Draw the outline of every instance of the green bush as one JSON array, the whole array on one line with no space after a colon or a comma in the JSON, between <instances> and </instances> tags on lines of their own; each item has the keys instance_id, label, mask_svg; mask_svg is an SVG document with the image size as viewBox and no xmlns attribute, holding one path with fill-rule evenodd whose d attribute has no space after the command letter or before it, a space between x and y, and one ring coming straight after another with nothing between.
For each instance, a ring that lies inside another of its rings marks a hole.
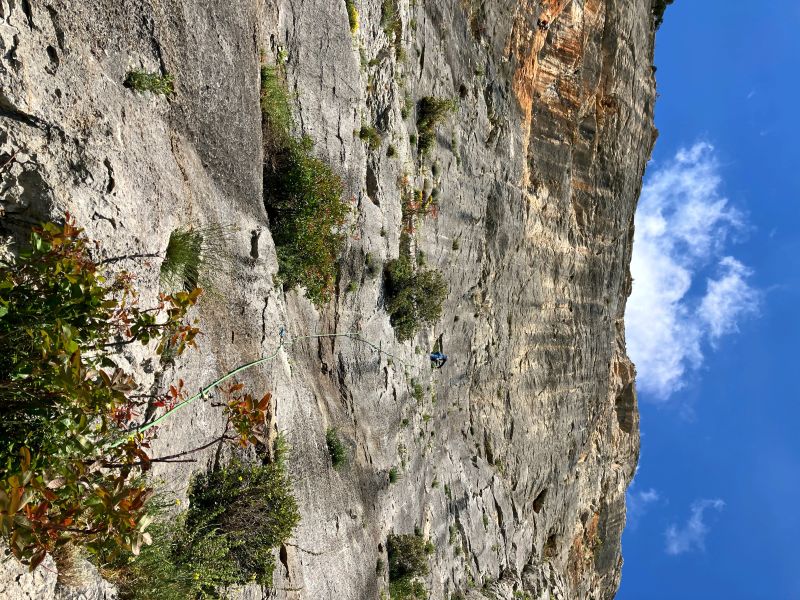
<instances>
[{"instance_id":1,"label":"green bush","mask_svg":"<svg viewBox=\"0 0 800 600\"><path fill-rule=\"evenodd\" d=\"M191 483L189 509L177 518L163 520L154 529L156 541L131 562L117 570L116 575L124 600L178 600L198 598L222 598L226 588L251 583L270 586L275 565L273 551L289 539L300 518L279 443L276 447L276 460L269 464L248 465L234 460L226 467L200 475Z\"/></svg>"},{"instance_id":2,"label":"green bush","mask_svg":"<svg viewBox=\"0 0 800 600\"><path fill-rule=\"evenodd\" d=\"M374 151L378 149L382 141L381 135L378 132L374 127L363 124L359 132L359 138L364 141L370 150Z\"/></svg>"},{"instance_id":3,"label":"green bush","mask_svg":"<svg viewBox=\"0 0 800 600\"><path fill-rule=\"evenodd\" d=\"M328 165L311 154L312 144L308 137L291 144L279 161L278 168L265 175L265 201L270 220L270 227L276 247L279 265L278 278L287 289L297 286L304 286L307 297L319 306L329 300L333 290L337 272L337 257L346 237L342 227L349 212L349 204L342 200L343 183Z\"/></svg>"},{"instance_id":4,"label":"green bush","mask_svg":"<svg viewBox=\"0 0 800 600\"><path fill-rule=\"evenodd\" d=\"M127 87L136 91L141 92L149 91L155 94L168 95L174 93L174 77L168 74L161 76L156 73L149 73L139 70L135 70L128 73L123 83Z\"/></svg>"},{"instance_id":5,"label":"green bush","mask_svg":"<svg viewBox=\"0 0 800 600\"><path fill-rule=\"evenodd\" d=\"M332 466L336 469L346 465L349 460L348 452L346 447L340 439L337 430L334 428L329 428L326 432L326 443L332 462Z\"/></svg>"},{"instance_id":6,"label":"green bush","mask_svg":"<svg viewBox=\"0 0 800 600\"><path fill-rule=\"evenodd\" d=\"M193 344L198 329L182 321L199 296L200 289L162 297L161 303L148 311L139 307L131 276L124 272L109 276L90 252L95 248L68 216L64 225L47 224L33 230L29 247L21 250L17 259L0 265L0 416L0 530L16 558L35 568L47 554L68 543L95 553L135 553L150 540L146 510L152 491L142 477L151 464L146 450L150 437L131 433L132 421L147 408L147 402L134 394L138 385L132 376L116 366L111 357L124 346L158 340L156 351L178 354Z\"/></svg>"},{"instance_id":7,"label":"green bush","mask_svg":"<svg viewBox=\"0 0 800 600\"><path fill-rule=\"evenodd\" d=\"M421 534L390 534L387 540L389 569L390 597L394 600L420 600L429 598L424 583L418 579L429 573L428 559L433 550L433 546Z\"/></svg>"},{"instance_id":8,"label":"green bush","mask_svg":"<svg viewBox=\"0 0 800 600\"><path fill-rule=\"evenodd\" d=\"M413 264L407 248L403 248L401 243L401 252L399 257L385 263L386 307L398 340L405 341L411 339L423 325L435 323L441 316L442 306L447 294L447 285L441 273L434 269L424 269Z\"/></svg>"},{"instance_id":9,"label":"green bush","mask_svg":"<svg viewBox=\"0 0 800 600\"><path fill-rule=\"evenodd\" d=\"M435 143L436 129L441 122L451 113L457 109L457 104L454 100L438 98L428 96L419 100L417 107L418 150L421 156L426 155L433 147Z\"/></svg>"},{"instance_id":10,"label":"green bush","mask_svg":"<svg viewBox=\"0 0 800 600\"><path fill-rule=\"evenodd\" d=\"M306 296L318 306L328 301L332 295L337 273L337 259L345 238L343 227L350 210L349 204L342 198L344 188L341 178L324 162L312 156L313 144L308 136L295 141L290 134L292 123L285 83L279 72L274 68L264 66L262 70L262 111L264 127L265 148L270 155L264 167L264 184L265 204L270 220L270 228L276 247L279 265L278 281L287 289L298 286L305 288Z\"/></svg>"}]
</instances>

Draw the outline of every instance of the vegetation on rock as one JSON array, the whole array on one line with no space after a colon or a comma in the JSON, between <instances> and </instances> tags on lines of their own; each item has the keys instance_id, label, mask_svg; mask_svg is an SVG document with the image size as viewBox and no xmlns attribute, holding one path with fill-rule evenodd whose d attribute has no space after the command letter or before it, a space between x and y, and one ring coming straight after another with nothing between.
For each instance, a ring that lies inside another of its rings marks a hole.
<instances>
[{"instance_id":1,"label":"vegetation on rock","mask_svg":"<svg viewBox=\"0 0 800 600\"><path fill-rule=\"evenodd\" d=\"M337 259L345 238L343 227L350 210L348 202L342 199L344 188L341 178L323 161L312 155L313 145L309 137L294 139L290 133L292 123L287 91L282 77L276 69L265 66L262 70L262 110L266 150L271 154L264 170L264 198L270 221L270 229L275 243L279 266L278 280L286 288L303 287L308 298L318 306L328 301L332 294L338 270Z\"/></svg>"},{"instance_id":2,"label":"vegetation on rock","mask_svg":"<svg viewBox=\"0 0 800 600\"><path fill-rule=\"evenodd\" d=\"M667 6L673 3L674 0L654 0L652 6L652 12L654 20L654 28L657 29L661 26Z\"/></svg>"},{"instance_id":3,"label":"vegetation on rock","mask_svg":"<svg viewBox=\"0 0 800 600\"><path fill-rule=\"evenodd\" d=\"M347 12L349 25L351 34L355 34L358 30L359 26L359 15L357 10L355 6L354 0L345 0L345 5Z\"/></svg>"},{"instance_id":4,"label":"vegetation on rock","mask_svg":"<svg viewBox=\"0 0 800 600\"><path fill-rule=\"evenodd\" d=\"M406 239L401 241L400 257L387 262L385 266L386 308L390 316L390 320L399 341L410 340L424 325L435 323L441 316L443 302L447 295L447 285L440 271L433 269L427 269L417 266L411 258L407 236L402 236Z\"/></svg>"},{"instance_id":5,"label":"vegetation on rock","mask_svg":"<svg viewBox=\"0 0 800 600\"><path fill-rule=\"evenodd\" d=\"M199 288L162 296L157 307L140 309L131 276L127 272L104 273L104 264L91 256L95 247L69 217L63 225L47 224L33 231L29 245L13 260L0 264L0 339L7 350L0 357L0 531L14 556L34 570L50 552L61 560L84 552L119 582L125 597L156 599L217 598L225 587L252 582L269 585L274 565L272 549L287 539L300 518L285 467L283 444L276 445L273 463L252 466L237 462L196 478L190 492L191 508L186 514L165 519L146 475L154 462L169 462L212 444L167 457L150 457L148 451L156 432L155 425L179 405L203 394L185 400L182 380L161 395L140 394L136 379L117 365L113 357L123 346L156 344L155 351L176 356L192 345L199 329L183 321L201 293ZM235 382L226 389L224 434L211 442L237 441L239 445L266 444L266 422L270 408L270 393L256 401ZM152 415L162 408L167 411L159 418Z\"/></svg>"},{"instance_id":6,"label":"vegetation on rock","mask_svg":"<svg viewBox=\"0 0 800 600\"><path fill-rule=\"evenodd\" d=\"M359 131L359 138L366 143L369 149L373 151L379 148L382 141L381 135L378 132L374 127L367 125L363 125Z\"/></svg>"},{"instance_id":7,"label":"vegetation on rock","mask_svg":"<svg viewBox=\"0 0 800 600\"><path fill-rule=\"evenodd\" d=\"M156 541L132 561L117 568L113 574L121 589L123 598L133 600L181 600L191 598L223 598L228 587L252 583L270 586L275 565L274 550L288 540L300 518L285 465L285 448L282 438L277 438L274 461L268 464L245 464L236 460L224 467L199 475L192 483L189 494L189 509L178 517L167 519L164 515L154 529L158 534Z\"/></svg>"},{"instance_id":8,"label":"vegetation on rock","mask_svg":"<svg viewBox=\"0 0 800 600\"><path fill-rule=\"evenodd\" d=\"M419 534L390 534L387 540L390 589L390 596L392 600L425 600L429 597L424 583L419 579L429 573L428 560L434 549L432 544Z\"/></svg>"},{"instance_id":9,"label":"vegetation on rock","mask_svg":"<svg viewBox=\"0 0 800 600\"><path fill-rule=\"evenodd\" d=\"M131 276L124 272L108 276L91 254L93 246L68 217L64 225L47 224L33 231L29 244L13 262L0 264L0 339L4 348L0 361L0 529L15 557L35 568L50 551L69 543L96 553L136 552L148 542L146 504L153 492L142 476L152 464L146 452L151 438L132 430L132 424L148 403L133 393L138 389L134 378L111 359L123 345L157 343L156 352L177 355L193 344L199 329L183 321L200 294L199 289L161 297L158 305L146 310L139 308Z\"/></svg>"},{"instance_id":10,"label":"vegetation on rock","mask_svg":"<svg viewBox=\"0 0 800 600\"><path fill-rule=\"evenodd\" d=\"M329 428L326 432L326 444L331 458L332 466L336 469L346 465L349 459L347 448L341 440L336 429L334 428Z\"/></svg>"},{"instance_id":11,"label":"vegetation on rock","mask_svg":"<svg viewBox=\"0 0 800 600\"><path fill-rule=\"evenodd\" d=\"M174 77L168 74L163 76L156 73L149 73L139 70L135 70L128 73L123 83L127 87L139 92L144 92L148 91L156 94L167 95L174 93Z\"/></svg>"},{"instance_id":12,"label":"vegetation on rock","mask_svg":"<svg viewBox=\"0 0 800 600\"><path fill-rule=\"evenodd\" d=\"M220 225L211 225L203 227L190 226L178 228L171 233L160 271L162 285L168 291L179 289L191 290L201 286L205 291L216 288L218 283L217 276L229 268L230 259L227 247L235 227Z\"/></svg>"},{"instance_id":13,"label":"vegetation on rock","mask_svg":"<svg viewBox=\"0 0 800 600\"><path fill-rule=\"evenodd\" d=\"M455 111L457 107L457 103L453 100L426 96L419 100L417 107L418 151L421 156L426 155L433 147L435 143L436 129L441 122L451 113Z\"/></svg>"}]
</instances>

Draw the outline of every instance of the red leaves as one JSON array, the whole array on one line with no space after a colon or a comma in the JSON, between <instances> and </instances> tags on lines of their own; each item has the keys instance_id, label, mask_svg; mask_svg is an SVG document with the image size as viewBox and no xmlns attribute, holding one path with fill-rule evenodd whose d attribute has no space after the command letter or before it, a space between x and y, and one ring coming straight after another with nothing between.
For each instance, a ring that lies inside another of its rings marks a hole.
<instances>
[{"instance_id":1,"label":"red leaves","mask_svg":"<svg viewBox=\"0 0 800 600\"><path fill-rule=\"evenodd\" d=\"M230 424L237 432L239 445L245 447L249 444L261 443L266 445L266 431L267 421L270 416L271 400L271 393L266 393L261 399L255 400L249 393L237 394L245 387L240 382L229 386L223 391L230 397L224 411Z\"/></svg>"}]
</instances>

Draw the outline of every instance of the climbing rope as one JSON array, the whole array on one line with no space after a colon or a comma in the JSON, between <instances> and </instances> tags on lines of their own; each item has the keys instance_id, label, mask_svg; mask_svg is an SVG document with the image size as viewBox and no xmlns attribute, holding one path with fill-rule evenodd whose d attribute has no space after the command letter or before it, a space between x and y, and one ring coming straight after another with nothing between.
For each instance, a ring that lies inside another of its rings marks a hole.
<instances>
[{"instance_id":1,"label":"climbing rope","mask_svg":"<svg viewBox=\"0 0 800 600\"><path fill-rule=\"evenodd\" d=\"M150 422L130 431L129 436L138 433L142 433L157 425L178 410L199 399L207 397L210 392L227 380L242 372L275 359L282 349L305 339L312 339L345 337L369 346L381 354L398 361L405 368L406 364L403 360L383 350L381 346L375 344L365 339L355 332L319 334L307 335L285 339L285 331L281 328L279 344L273 353L269 355L243 365L229 372L202 389L196 394L179 403L159 417ZM125 442L127 437L113 443L109 448L116 448Z\"/></svg>"}]
</instances>

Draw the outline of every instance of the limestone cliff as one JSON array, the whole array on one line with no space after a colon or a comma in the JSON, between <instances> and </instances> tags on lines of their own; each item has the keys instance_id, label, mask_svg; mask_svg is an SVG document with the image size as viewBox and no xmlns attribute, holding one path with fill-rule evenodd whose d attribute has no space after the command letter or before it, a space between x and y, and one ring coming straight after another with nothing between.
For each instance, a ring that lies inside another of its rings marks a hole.
<instances>
[{"instance_id":1,"label":"limestone cliff","mask_svg":"<svg viewBox=\"0 0 800 600\"><path fill-rule=\"evenodd\" d=\"M19 235L30 222L71 212L110 256L164 252L171 231L182 224L236 224L239 232L230 240L231 268L220 275L223 293L207 297L197 310L203 332L199 347L175 368L161 374L144 355L125 357L154 386L181 377L196 389L237 365L275 350L281 326L292 335L356 331L401 359L393 361L348 338L309 339L282 351L277 361L246 377L249 386L273 392L275 429L285 432L293 450L291 466L303 518L291 545L282 549L274 595L251 588L249 598L377 600L387 585L375 562L385 557L387 533L422 529L436 544L428 585L435 600L462 593L469 598L613 598L619 583L625 490L637 462L639 439L633 365L626 358L623 315L628 294L634 209L654 138L653 20L650 0L401 0L402 52L397 52L381 24L382 0L355 0L360 26L351 34L344 0L0 0L0 226L5 234ZM296 290L285 294L273 285L277 262L261 189L264 155L259 101L259 65L285 59L298 128L315 140L315 152L343 176L354 209L335 300L319 311ZM439 213L415 230L415 245L445 276L450 288L441 321L408 343L397 342L384 309L381 270L368 267L398 256L402 178L413 187L439 190ZM222 417L210 404L197 404L163 427L158 452L180 451L212 438ZM431 156L420 162L409 139L414 132L413 102L424 96L459 98L458 109L440 128ZM4 598L71 597L69 591L55 592L52 573L38 571L36 586L6 563L0 591ZM171 97L135 93L121 84L131 69L171 73L177 90ZM325 429L335 426L353 452L351 468L334 472L325 445ZM158 261L129 262L146 299L158 292ZM178 492L185 489L193 466L183 464L156 473ZM426 354L440 337L451 360L440 370L431 370ZM373 152L356 134L365 122L383 132L383 145ZM98 584L85 590L88 598L112 597ZM402 481L390 486L388 470L401 465ZM422 400L414 399L412 378L424 387Z\"/></svg>"}]
</instances>

